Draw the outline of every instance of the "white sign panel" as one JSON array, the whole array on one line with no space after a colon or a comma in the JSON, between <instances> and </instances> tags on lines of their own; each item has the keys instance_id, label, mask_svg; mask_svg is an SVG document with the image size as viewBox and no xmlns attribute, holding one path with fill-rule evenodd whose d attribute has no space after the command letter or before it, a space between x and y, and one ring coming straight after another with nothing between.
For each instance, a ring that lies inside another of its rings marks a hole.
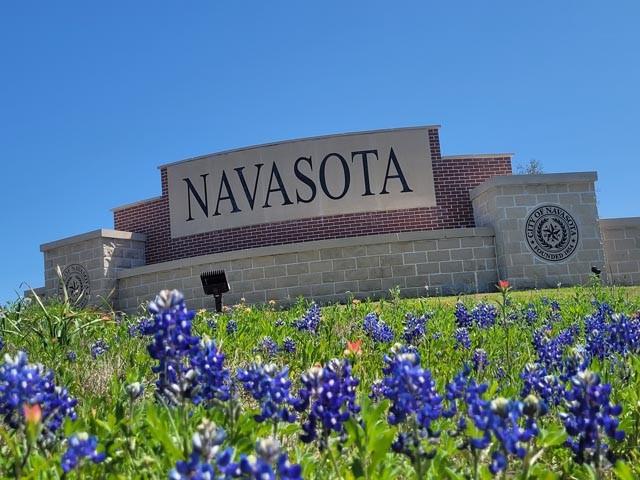
<instances>
[{"instance_id":1,"label":"white sign panel","mask_svg":"<svg viewBox=\"0 0 640 480\"><path fill-rule=\"evenodd\" d=\"M428 138L428 128L424 127L342 135L291 141L221 153L173 164L167 166L171 232L172 238L243 226L330 215L435 206L435 194Z\"/></svg>"}]
</instances>

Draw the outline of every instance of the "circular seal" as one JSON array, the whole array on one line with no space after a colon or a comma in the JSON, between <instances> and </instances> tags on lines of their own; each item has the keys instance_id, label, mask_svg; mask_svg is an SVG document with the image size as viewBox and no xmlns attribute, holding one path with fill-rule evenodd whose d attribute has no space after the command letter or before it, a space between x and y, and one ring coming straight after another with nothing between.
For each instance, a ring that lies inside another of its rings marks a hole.
<instances>
[{"instance_id":1,"label":"circular seal","mask_svg":"<svg viewBox=\"0 0 640 480\"><path fill-rule=\"evenodd\" d=\"M578 228L575 220L565 209L554 205L542 205L535 208L527 217L525 237L528 245L535 255L544 260L554 262L563 261L572 255L576 250L579 238Z\"/></svg>"},{"instance_id":2,"label":"circular seal","mask_svg":"<svg viewBox=\"0 0 640 480\"><path fill-rule=\"evenodd\" d=\"M64 295L63 285L66 290L69 300L73 304L81 308L86 306L88 302L90 294L90 281L89 276L86 270L82 265L77 264L73 264L68 266L63 270L61 282L59 284L59 294Z\"/></svg>"}]
</instances>

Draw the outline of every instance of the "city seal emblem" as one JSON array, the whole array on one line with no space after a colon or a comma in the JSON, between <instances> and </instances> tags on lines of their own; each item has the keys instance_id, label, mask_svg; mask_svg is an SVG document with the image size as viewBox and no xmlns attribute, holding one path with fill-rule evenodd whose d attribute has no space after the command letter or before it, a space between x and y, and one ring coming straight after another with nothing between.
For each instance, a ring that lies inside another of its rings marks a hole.
<instances>
[{"instance_id":1,"label":"city seal emblem","mask_svg":"<svg viewBox=\"0 0 640 480\"><path fill-rule=\"evenodd\" d=\"M71 303L81 308L86 306L88 302L90 294L90 279L87 271L82 265L76 264L70 264L62 272L62 277L60 282L58 292L63 297L65 288L70 302Z\"/></svg>"},{"instance_id":2,"label":"city seal emblem","mask_svg":"<svg viewBox=\"0 0 640 480\"><path fill-rule=\"evenodd\" d=\"M579 235L577 224L571 214L561 207L553 205L543 205L535 208L527 217L525 237L529 247L535 255L544 260L554 262L562 261L570 257L575 251L578 245Z\"/></svg>"}]
</instances>

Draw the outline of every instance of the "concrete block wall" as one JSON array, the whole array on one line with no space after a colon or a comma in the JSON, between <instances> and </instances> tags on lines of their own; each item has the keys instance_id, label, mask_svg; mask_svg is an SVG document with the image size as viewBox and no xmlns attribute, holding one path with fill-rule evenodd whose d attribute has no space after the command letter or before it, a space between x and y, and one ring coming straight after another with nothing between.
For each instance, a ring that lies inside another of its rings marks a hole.
<instances>
[{"instance_id":1,"label":"concrete block wall","mask_svg":"<svg viewBox=\"0 0 640 480\"><path fill-rule=\"evenodd\" d=\"M640 217L628 217L630 218L607 219L601 219L599 223L602 236L606 266L604 272L610 282L620 285L629 285L640 284Z\"/></svg>"},{"instance_id":2,"label":"concrete block wall","mask_svg":"<svg viewBox=\"0 0 640 480\"><path fill-rule=\"evenodd\" d=\"M554 287L559 283L566 285L582 284L588 281L592 266L604 267L604 254L601 240L594 184L597 176L595 172L501 176L490 179L471 191L476 225L492 227L496 233L496 254L499 277L510 281L517 288L539 288ZM540 205L558 205L570 213L578 225L579 239L575 252L565 260L556 262L546 261L535 255L526 242L526 221L529 214Z\"/></svg>"},{"instance_id":3,"label":"concrete block wall","mask_svg":"<svg viewBox=\"0 0 640 480\"><path fill-rule=\"evenodd\" d=\"M86 270L89 276L90 292L89 303L95 305L102 305L107 298L113 303L117 294L117 272L123 269L128 269L144 265L145 251L145 236L141 234L105 229L101 229L41 245L40 249L44 253L45 273L45 287L38 292L47 297L57 296L59 291L59 277L57 273L57 266L62 272L68 265L79 264Z\"/></svg>"},{"instance_id":4,"label":"concrete block wall","mask_svg":"<svg viewBox=\"0 0 640 480\"><path fill-rule=\"evenodd\" d=\"M285 304L293 302L300 295L323 303L346 300L350 294L358 298L388 296L388 290L398 286L403 296L464 293L494 290L497 279L493 229L487 228L462 228L445 230L373 235L364 237L324 240L277 246L263 247L178 260L119 271L117 309L132 313L163 289L179 289L184 293L190 308L214 308L213 298L204 296L199 276L204 271L224 268L232 291L223 298L225 304L234 304L245 298L248 303L261 303L273 299Z\"/></svg>"}]
</instances>

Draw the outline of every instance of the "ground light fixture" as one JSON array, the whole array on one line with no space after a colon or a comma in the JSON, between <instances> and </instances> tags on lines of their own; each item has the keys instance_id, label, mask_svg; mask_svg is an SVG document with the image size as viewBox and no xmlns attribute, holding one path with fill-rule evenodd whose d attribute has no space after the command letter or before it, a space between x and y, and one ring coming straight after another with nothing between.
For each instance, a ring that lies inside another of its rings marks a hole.
<instances>
[{"instance_id":1,"label":"ground light fixture","mask_svg":"<svg viewBox=\"0 0 640 480\"><path fill-rule=\"evenodd\" d=\"M222 312L222 294L229 292L230 288L224 270L211 270L213 271L203 272L200 276L205 295L213 295L215 299L216 312Z\"/></svg>"}]
</instances>

